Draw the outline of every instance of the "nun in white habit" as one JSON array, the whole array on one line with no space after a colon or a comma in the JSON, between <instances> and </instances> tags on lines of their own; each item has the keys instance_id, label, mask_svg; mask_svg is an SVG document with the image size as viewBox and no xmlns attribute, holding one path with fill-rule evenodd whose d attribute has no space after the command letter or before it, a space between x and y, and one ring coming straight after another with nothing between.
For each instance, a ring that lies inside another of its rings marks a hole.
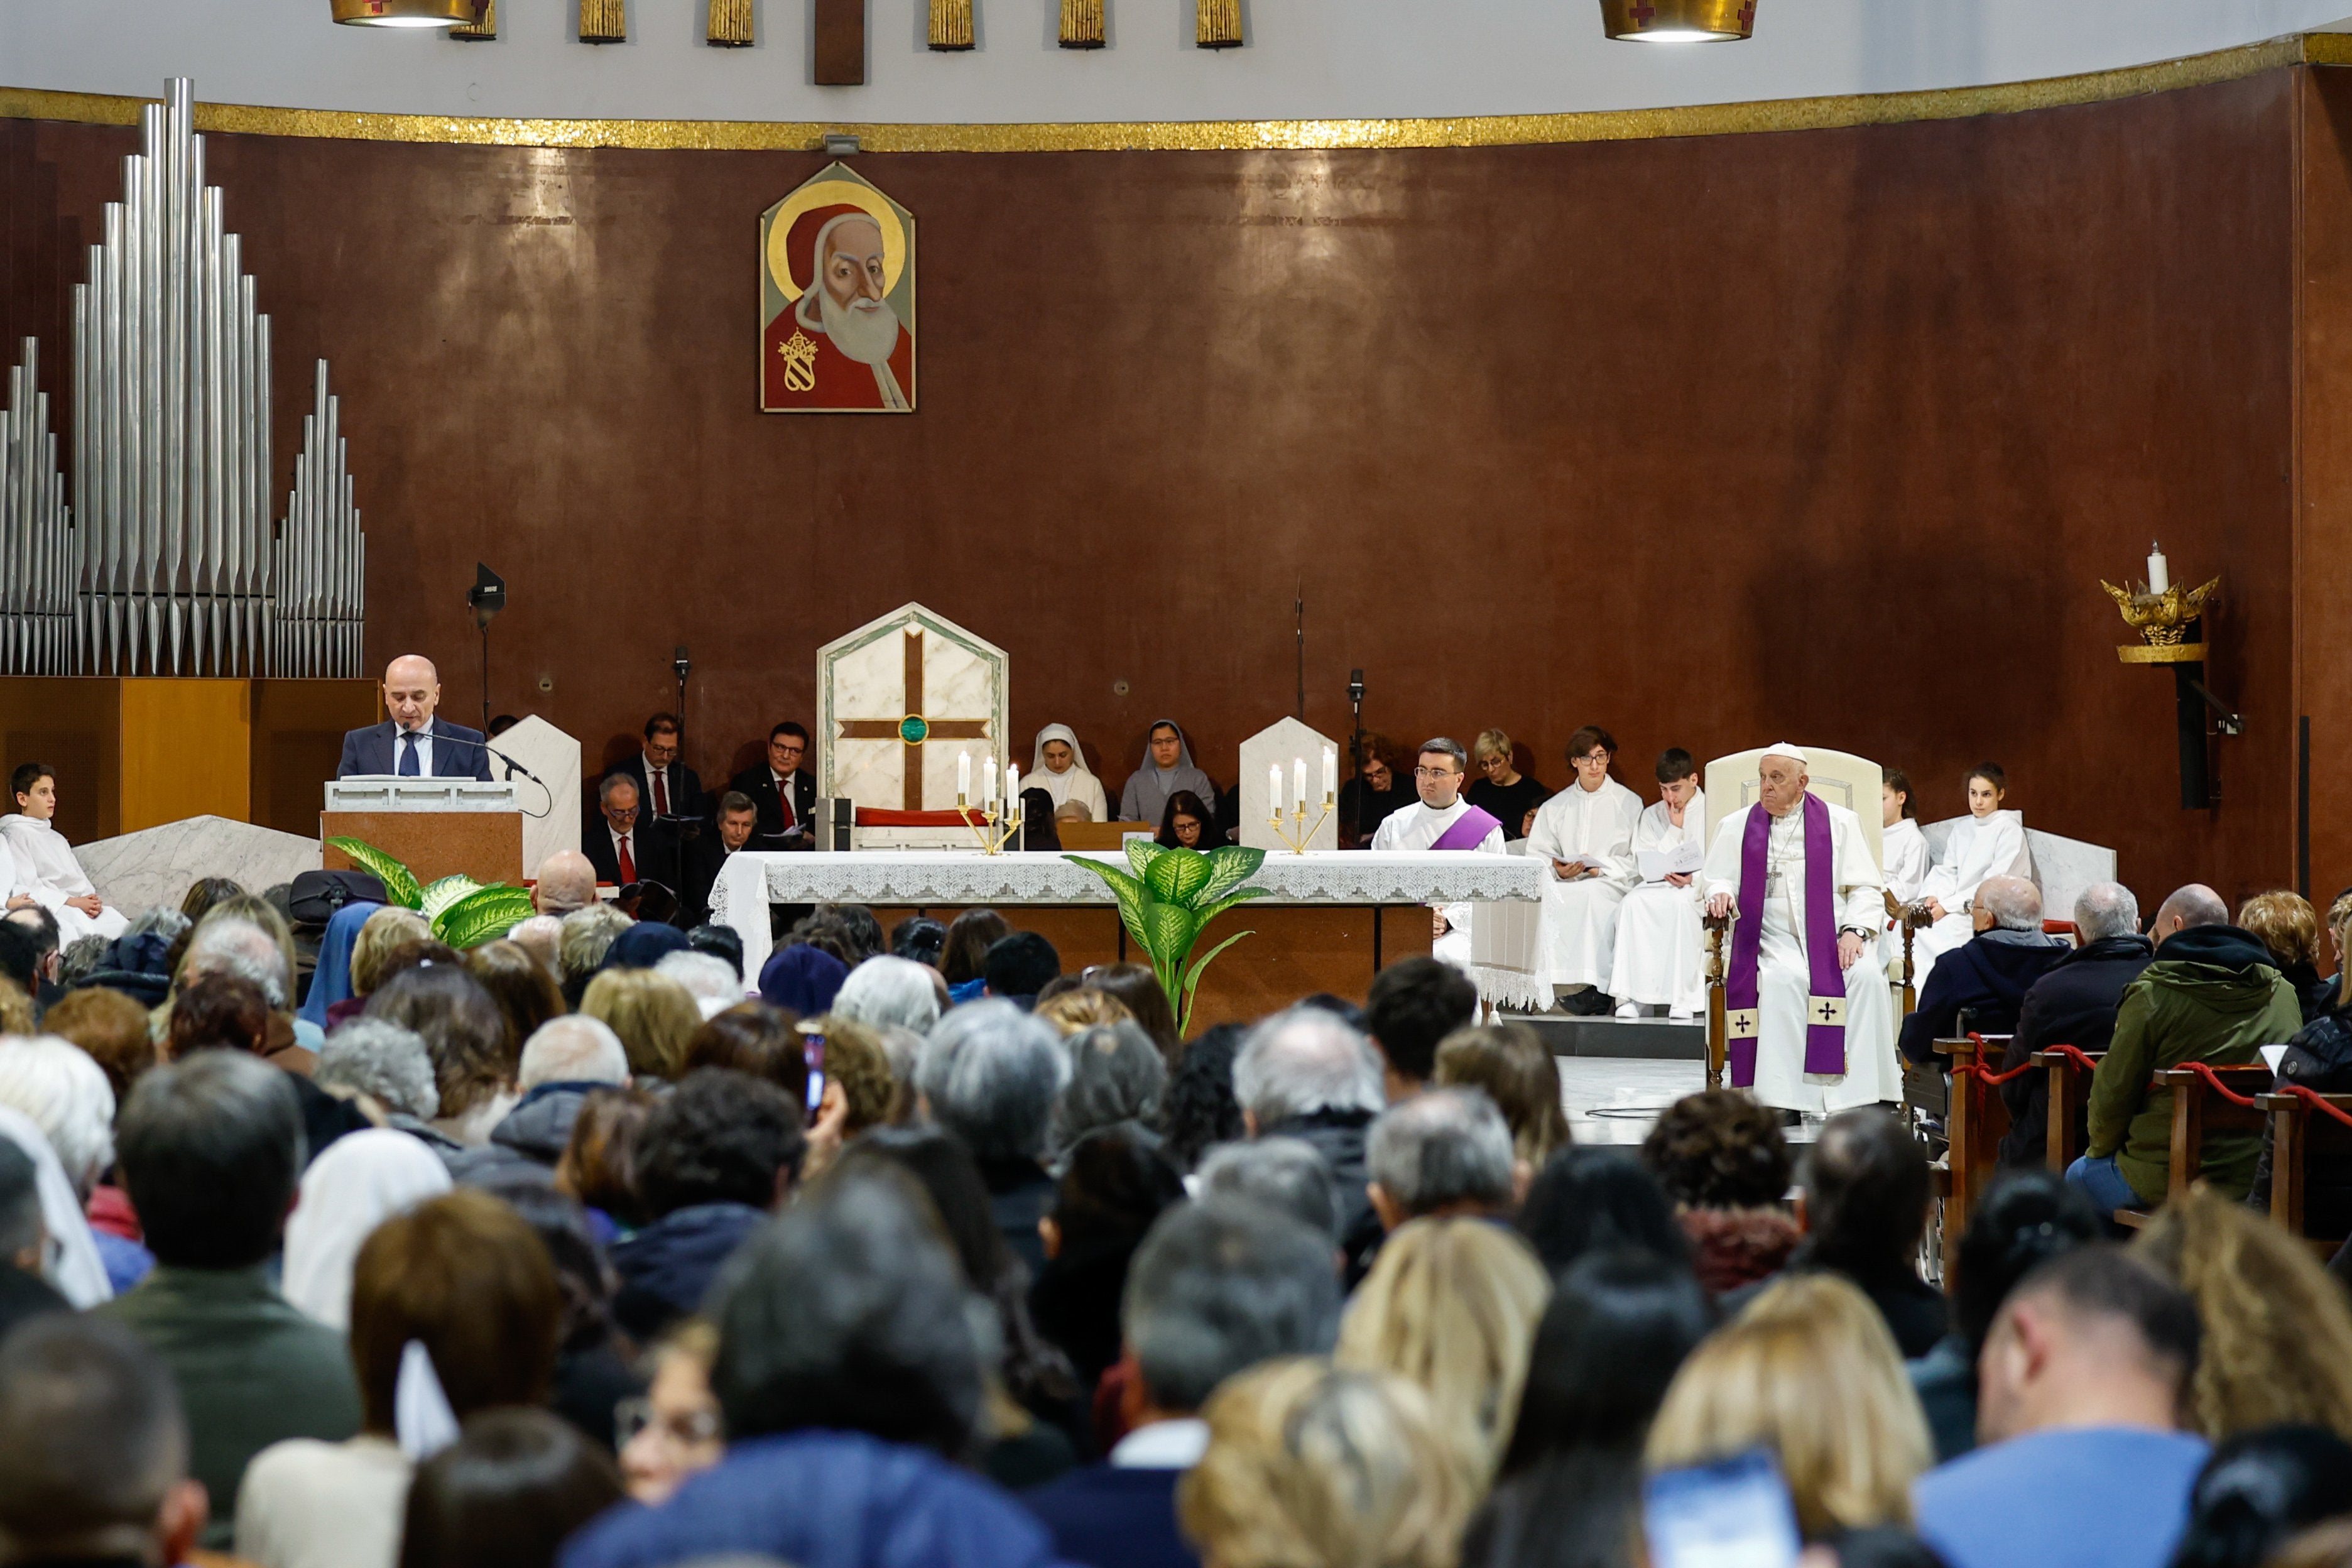
<instances>
[{"instance_id":1,"label":"nun in white habit","mask_svg":"<svg viewBox=\"0 0 2352 1568\"><path fill-rule=\"evenodd\" d=\"M376 1128L345 1135L326 1148L302 1174L299 1202L287 1226L282 1292L289 1302L314 1320L336 1330L348 1330L352 1274L358 1254L369 1236L384 1221L452 1189L447 1168L425 1142L404 1131Z\"/></svg>"},{"instance_id":2,"label":"nun in white habit","mask_svg":"<svg viewBox=\"0 0 2352 1568\"><path fill-rule=\"evenodd\" d=\"M1076 737L1071 728L1058 723L1047 725L1036 734L1032 767L1023 783L1027 789L1044 789L1053 799L1056 811L1075 800L1087 810L1089 822L1108 821L1108 798L1099 779L1088 770Z\"/></svg>"}]
</instances>

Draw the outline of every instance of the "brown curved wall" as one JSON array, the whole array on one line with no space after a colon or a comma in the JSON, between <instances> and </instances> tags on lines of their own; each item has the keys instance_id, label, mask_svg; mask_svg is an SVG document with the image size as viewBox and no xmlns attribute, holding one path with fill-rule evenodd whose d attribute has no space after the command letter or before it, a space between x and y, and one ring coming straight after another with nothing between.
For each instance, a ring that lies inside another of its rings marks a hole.
<instances>
[{"instance_id":1,"label":"brown curved wall","mask_svg":"<svg viewBox=\"0 0 2352 1568\"><path fill-rule=\"evenodd\" d=\"M1367 153L874 155L857 164L920 221L920 411L911 418L761 416L754 403L757 214L823 163L816 154L536 151L215 136L210 161L277 328L281 484L318 353L332 358L371 543L371 653L433 652L460 714L479 700L464 589L479 557L513 585L494 637L495 705L540 710L600 746L669 700L672 645L693 648L692 761L716 773L773 718L809 714L817 644L911 597L1003 642L1013 656L1015 729L1070 721L1115 789L1156 714L1181 716L1221 776L1239 739L1292 707L1294 586L1307 595L1307 719L1342 731L1348 668L1366 668L1369 721L1401 737L1506 726L1557 784L1567 731L1590 719L1612 726L1637 788L1663 745L1708 754L1790 734L1908 765L1931 818L1960 809L1960 770L1986 754L2006 763L2031 823L2116 845L2144 898L2196 874L2236 893L2293 874L2294 71L2216 87L2037 114L1853 130L1511 149ZM0 122L7 336L40 331L57 386L65 303L129 133L82 126ZM2180 577L2224 576L2213 679L2249 719L2221 752L2222 806L2179 810L2169 682L2110 651L2126 635L2095 580L2133 573L2154 537Z\"/></svg>"}]
</instances>

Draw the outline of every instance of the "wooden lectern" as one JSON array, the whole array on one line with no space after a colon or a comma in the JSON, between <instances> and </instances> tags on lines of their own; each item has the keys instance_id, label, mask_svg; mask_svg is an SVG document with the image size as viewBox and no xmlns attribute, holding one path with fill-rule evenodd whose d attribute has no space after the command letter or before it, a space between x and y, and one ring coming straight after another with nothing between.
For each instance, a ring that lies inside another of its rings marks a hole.
<instances>
[{"instance_id":1,"label":"wooden lectern","mask_svg":"<svg viewBox=\"0 0 2352 1568\"><path fill-rule=\"evenodd\" d=\"M514 785L463 780L359 774L329 782L320 824L320 838L357 837L404 862L422 887L447 875L463 874L484 885L523 882L522 821ZM356 868L349 858L332 847L324 847L321 863L328 869Z\"/></svg>"}]
</instances>

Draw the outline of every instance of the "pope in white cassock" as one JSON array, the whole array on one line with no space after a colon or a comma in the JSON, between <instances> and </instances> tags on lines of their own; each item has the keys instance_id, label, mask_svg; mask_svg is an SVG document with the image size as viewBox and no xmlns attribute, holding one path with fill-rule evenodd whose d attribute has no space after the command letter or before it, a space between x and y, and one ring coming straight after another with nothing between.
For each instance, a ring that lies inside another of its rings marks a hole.
<instances>
[{"instance_id":1,"label":"pope in white cassock","mask_svg":"<svg viewBox=\"0 0 2352 1568\"><path fill-rule=\"evenodd\" d=\"M1567 758L1575 770L1575 781L1538 807L1528 838L1528 854L1549 859L1554 875L1545 884L1538 927L1538 962L1542 980L1556 991L1603 984L1611 976L1619 906L1635 882L1633 839L1643 805L1633 791L1607 776L1614 742L1598 727L1585 726L1570 736Z\"/></svg>"},{"instance_id":2,"label":"pope in white cassock","mask_svg":"<svg viewBox=\"0 0 2352 1568\"><path fill-rule=\"evenodd\" d=\"M1855 815L1810 794L1806 758L1801 750L1782 742L1766 750L1759 761L1759 802L1728 814L1716 831L1703 870L1709 913L1722 917L1737 910L1725 982L1730 1079L1768 1106L1821 1115L1901 1097L1900 1071L1895 1056L1892 1002L1874 936L1884 920L1883 884Z\"/></svg>"},{"instance_id":3,"label":"pope in white cassock","mask_svg":"<svg viewBox=\"0 0 2352 1568\"><path fill-rule=\"evenodd\" d=\"M1618 914L1608 994L1617 1001L1619 1016L1634 1016L1640 1005L1664 1005L1671 1019L1688 1020L1705 1006L1704 938L1696 872L1662 870L1656 878L1642 880L1626 894ZM1633 835L1633 856L1638 876L1642 855L1703 854L1706 800L1689 754L1677 749L1660 761L1659 773L1675 773L1675 778L1660 778L1662 799L1643 811Z\"/></svg>"},{"instance_id":4,"label":"pope in white cassock","mask_svg":"<svg viewBox=\"0 0 2352 1568\"><path fill-rule=\"evenodd\" d=\"M1390 815L1374 832L1371 850L1464 850L1500 855L1507 852L1504 826L1488 812L1468 804L1460 795L1467 771L1467 754L1456 742L1441 737L1423 743L1414 771L1418 801ZM1433 913L1433 955L1467 971L1472 963L1471 903L1465 901L1437 907Z\"/></svg>"},{"instance_id":5,"label":"pope in white cassock","mask_svg":"<svg viewBox=\"0 0 2352 1568\"><path fill-rule=\"evenodd\" d=\"M40 763L20 765L11 781L17 810L0 818L0 840L5 840L7 864L0 868L0 882L13 882L13 886L0 887L0 902L12 909L31 901L49 910L58 922L61 948L87 935L117 938L128 929L127 917L102 903L63 835L55 828L56 784L55 773Z\"/></svg>"},{"instance_id":6,"label":"pope in white cassock","mask_svg":"<svg viewBox=\"0 0 2352 1568\"><path fill-rule=\"evenodd\" d=\"M2005 795L2005 774L1996 764L1985 763L1970 773L1966 780L1969 816L1954 825L1940 857L1927 872L1918 892L1934 921L1914 939L1915 985L1921 994L1937 958L1967 943L1976 933L1969 907L1979 886L1990 877L2008 875L2030 878L2031 868L2021 812L2000 809Z\"/></svg>"}]
</instances>

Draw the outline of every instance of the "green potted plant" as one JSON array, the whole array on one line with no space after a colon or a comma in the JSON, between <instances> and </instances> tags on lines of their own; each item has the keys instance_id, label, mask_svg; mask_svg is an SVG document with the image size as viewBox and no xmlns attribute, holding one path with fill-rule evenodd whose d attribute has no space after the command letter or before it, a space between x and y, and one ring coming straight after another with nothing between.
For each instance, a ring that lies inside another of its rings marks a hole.
<instances>
[{"instance_id":1,"label":"green potted plant","mask_svg":"<svg viewBox=\"0 0 2352 1568\"><path fill-rule=\"evenodd\" d=\"M456 949L466 950L504 936L513 926L536 912L529 889L510 884L483 885L464 875L447 876L422 887L405 865L389 853L355 837L331 837L326 843L382 880L390 903L418 911L430 922L435 938Z\"/></svg>"},{"instance_id":2,"label":"green potted plant","mask_svg":"<svg viewBox=\"0 0 2352 1568\"><path fill-rule=\"evenodd\" d=\"M1230 845L1206 851L1163 846L1138 837L1126 844L1131 873L1091 857L1072 854L1065 858L1098 874L1114 891L1125 929L1148 956L1178 1022L1179 1036L1189 1031L1192 1004L1202 972L1216 956L1253 931L1235 932L1196 958L1192 952L1201 934L1218 914L1246 900L1267 896L1265 889L1242 885L1263 865L1265 850Z\"/></svg>"}]
</instances>

